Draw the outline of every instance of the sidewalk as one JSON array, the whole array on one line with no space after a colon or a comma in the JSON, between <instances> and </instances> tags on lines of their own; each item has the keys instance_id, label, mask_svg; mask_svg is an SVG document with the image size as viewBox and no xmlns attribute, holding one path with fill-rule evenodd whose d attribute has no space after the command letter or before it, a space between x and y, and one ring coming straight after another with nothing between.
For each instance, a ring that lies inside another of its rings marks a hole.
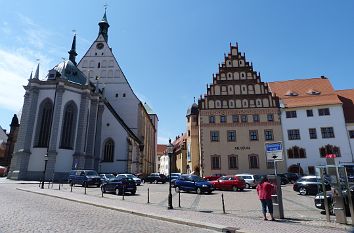
<instances>
[{"instance_id":1,"label":"sidewalk","mask_svg":"<svg viewBox=\"0 0 354 233\"><path fill-rule=\"evenodd\" d=\"M204 228L214 230L220 232L227 227L235 228L237 232L251 232L258 233L270 232L274 233L297 232L304 232L308 233L312 232L325 233L347 232L353 228L348 225L337 224L332 222L314 221L309 221L294 219L283 219L275 222L269 221L265 221L257 216L255 218L235 216L230 214L208 213L175 207L172 211L159 205L135 203L129 201L130 196L126 196L124 201L122 196L117 196L105 193L103 198L97 195L85 195L81 193L70 192L69 188L58 190L58 186L53 189L39 189L38 185L22 187L16 189L20 190L63 199L110 209L142 216L176 223Z\"/></svg>"}]
</instances>

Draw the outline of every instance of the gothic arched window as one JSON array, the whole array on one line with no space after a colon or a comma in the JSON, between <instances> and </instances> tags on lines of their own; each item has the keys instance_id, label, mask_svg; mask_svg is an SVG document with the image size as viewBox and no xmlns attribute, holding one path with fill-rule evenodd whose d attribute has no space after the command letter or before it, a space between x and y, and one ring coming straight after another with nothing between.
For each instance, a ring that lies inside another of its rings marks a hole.
<instances>
[{"instance_id":1,"label":"gothic arched window","mask_svg":"<svg viewBox=\"0 0 354 233\"><path fill-rule=\"evenodd\" d=\"M299 148L298 146L294 146L292 147L287 150L289 160L291 158L306 158L306 150L303 148Z\"/></svg>"},{"instance_id":2,"label":"gothic arched window","mask_svg":"<svg viewBox=\"0 0 354 233\"><path fill-rule=\"evenodd\" d=\"M322 158L326 157L327 154L335 154L337 158L338 157L341 157L340 148L336 146L328 144L320 148L319 149L320 155Z\"/></svg>"},{"instance_id":3,"label":"gothic arched window","mask_svg":"<svg viewBox=\"0 0 354 233\"><path fill-rule=\"evenodd\" d=\"M114 152L114 141L112 139L108 139L104 145L104 149L103 162L113 162Z\"/></svg>"},{"instance_id":4,"label":"gothic arched window","mask_svg":"<svg viewBox=\"0 0 354 233\"><path fill-rule=\"evenodd\" d=\"M49 146L49 142L51 129L53 110L53 104L51 100L49 99L45 99L41 104L39 108L37 128L37 146L40 147L47 147Z\"/></svg>"},{"instance_id":5,"label":"gothic arched window","mask_svg":"<svg viewBox=\"0 0 354 233\"><path fill-rule=\"evenodd\" d=\"M75 103L73 102L69 102L64 109L63 122L62 126L61 143L60 148L67 149L73 149L74 140L75 136L75 130L76 126L75 125L77 112Z\"/></svg>"}]
</instances>

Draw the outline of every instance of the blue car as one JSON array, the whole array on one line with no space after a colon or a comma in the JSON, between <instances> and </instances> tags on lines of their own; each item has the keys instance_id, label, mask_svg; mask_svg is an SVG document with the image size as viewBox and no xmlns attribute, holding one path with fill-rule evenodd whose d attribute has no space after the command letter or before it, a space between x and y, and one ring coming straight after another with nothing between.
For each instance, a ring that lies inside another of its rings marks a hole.
<instances>
[{"instance_id":1,"label":"blue car","mask_svg":"<svg viewBox=\"0 0 354 233\"><path fill-rule=\"evenodd\" d=\"M175 182L175 190L176 192L185 191L189 192L190 191L194 192L194 191L198 194L206 193L210 194L214 189L213 185L207 181L200 177L195 175L181 175Z\"/></svg>"},{"instance_id":2,"label":"blue car","mask_svg":"<svg viewBox=\"0 0 354 233\"><path fill-rule=\"evenodd\" d=\"M130 192L133 196L136 192L136 185L135 181L131 178L121 177L117 177L115 178L109 179L108 181L104 182L101 186L101 190L103 193L110 192L114 193L117 195L122 195L123 193Z\"/></svg>"}]
</instances>

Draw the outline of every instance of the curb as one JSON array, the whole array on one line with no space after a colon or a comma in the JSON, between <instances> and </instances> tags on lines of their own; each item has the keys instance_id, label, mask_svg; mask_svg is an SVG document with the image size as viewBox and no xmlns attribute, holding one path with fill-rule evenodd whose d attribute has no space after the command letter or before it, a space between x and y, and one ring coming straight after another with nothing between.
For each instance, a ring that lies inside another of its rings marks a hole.
<instances>
[{"instance_id":1,"label":"curb","mask_svg":"<svg viewBox=\"0 0 354 233\"><path fill-rule=\"evenodd\" d=\"M169 222L184 225L201 228L204 229L212 230L220 232L227 232L231 233L236 232L244 232L242 231L237 231L240 229L234 229L227 227L219 225L213 224L207 224L194 221L187 221L183 219L177 218L169 218L157 215L144 213L139 212L121 208L114 207L102 204L91 203L91 202L75 199L60 196L53 194L43 193L21 188L16 188L16 190L37 194L45 196L48 196L60 199L89 205L102 208L108 209L125 213L132 214L137 216L146 217L153 219Z\"/></svg>"}]
</instances>

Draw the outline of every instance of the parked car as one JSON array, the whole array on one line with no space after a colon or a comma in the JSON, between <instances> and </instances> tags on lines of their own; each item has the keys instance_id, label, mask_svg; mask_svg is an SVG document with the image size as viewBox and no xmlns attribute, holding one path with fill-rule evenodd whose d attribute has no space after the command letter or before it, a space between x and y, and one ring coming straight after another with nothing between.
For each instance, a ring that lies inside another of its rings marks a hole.
<instances>
[{"instance_id":1,"label":"parked car","mask_svg":"<svg viewBox=\"0 0 354 233\"><path fill-rule=\"evenodd\" d=\"M117 177L123 177L132 178L135 182L137 186L141 185L141 179L132 174L128 174L130 173L126 174L118 174Z\"/></svg>"},{"instance_id":2,"label":"parked car","mask_svg":"<svg viewBox=\"0 0 354 233\"><path fill-rule=\"evenodd\" d=\"M251 174L237 174L234 176L236 176L240 177L244 179L246 183L246 188L248 189L252 188L256 188L256 187L258 184L262 177L263 176Z\"/></svg>"},{"instance_id":3,"label":"parked car","mask_svg":"<svg viewBox=\"0 0 354 233\"><path fill-rule=\"evenodd\" d=\"M102 174L99 174L99 175L101 178L101 183L102 183L109 180L110 179L115 177L113 174L109 173L106 174L106 173Z\"/></svg>"},{"instance_id":4,"label":"parked car","mask_svg":"<svg viewBox=\"0 0 354 233\"><path fill-rule=\"evenodd\" d=\"M7 176L8 169L6 168L8 167L1 166L0 167L0 176Z\"/></svg>"},{"instance_id":5,"label":"parked car","mask_svg":"<svg viewBox=\"0 0 354 233\"><path fill-rule=\"evenodd\" d=\"M223 176L218 179L210 182L213 186L215 189L226 190L240 191L244 190L246 186L246 182L245 181L242 177L236 176Z\"/></svg>"},{"instance_id":6,"label":"parked car","mask_svg":"<svg viewBox=\"0 0 354 233\"><path fill-rule=\"evenodd\" d=\"M325 210L324 201L324 196L323 192L321 192L317 194L314 200L315 204L315 207L322 210ZM329 207L330 214L334 214L334 208L333 210L334 205L333 198L333 193L334 192L330 191L326 193ZM349 205L348 194L347 190L343 190L342 193L344 198L346 214L348 216L350 216L350 210ZM353 202L354 200L354 186L351 186L350 188L350 192L352 200Z\"/></svg>"},{"instance_id":7,"label":"parked car","mask_svg":"<svg viewBox=\"0 0 354 233\"><path fill-rule=\"evenodd\" d=\"M185 191L195 191L197 194L208 193L210 194L214 189L213 185L211 183L200 177L195 175L181 175L175 182L175 190L176 192Z\"/></svg>"},{"instance_id":8,"label":"parked car","mask_svg":"<svg viewBox=\"0 0 354 233\"><path fill-rule=\"evenodd\" d=\"M113 192L117 195L122 195L123 193L130 192L133 196L136 192L136 185L135 181L131 178L120 176L121 177L117 177L110 179L102 184L101 187L101 191L104 193L109 192Z\"/></svg>"},{"instance_id":9,"label":"parked car","mask_svg":"<svg viewBox=\"0 0 354 233\"><path fill-rule=\"evenodd\" d=\"M302 195L306 195L310 194L314 195L322 191L322 187L321 178L316 176L304 176L295 182L293 186L293 190L300 193ZM331 190L331 187L329 182L325 180L325 186L326 190Z\"/></svg>"},{"instance_id":10,"label":"parked car","mask_svg":"<svg viewBox=\"0 0 354 233\"><path fill-rule=\"evenodd\" d=\"M171 186L174 187L175 187L175 182L178 178L179 177L183 174L181 173L171 173ZM169 176L167 176L167 180L169 181Z\"/></svg>"},{"instance_id":11,"label":"parked car","mask_svg":"<svg viewBox=\"0 0 354 233\"><path fill-rule=\"evenodd\" d=\"M100 187L101 182L101 178L95 170L72 170L69 174L68 183L71 185L79 184L83 186L87 186L94 185L98 187Z\"/></svg>"},{"instance_id":12,"label":"parked car","mask_svg":"<svg viewBox=\"0 0 354 233\"><path fill-rule=\"evenodd\" d=\"M145 178L145 182L154 183L159 183L159 182L164 184L165 183L167 182L167 178L164 174L156 173L151 173L150 175Z\"/></svg>"},{"instance_id":13,"label":"parked car","mask_svg":"<svg viewBox=\"0 0 354 233\"><path fill-rule=\"evenodd\" d=\"M280 177L280 179L281 185L285 185L289 183L290 182L286 176L285 174L278 174L276 175ZM270 174L273 175L274 177L274 174Z\"/></svg>"},{"instance_id":14,"label":"parked car","mask_svg":"<svg viewBox=\"0 0 354 233\"><path fill-rule=\"evenodd\" d=\"M211 181L216 180L223 176L225 176L225 174L214 174L209 176L205 176L202 178L208 181Z\"/></svg>"},{"instance_id":15,"label":"parked car","mask_svg":"<svg viewBox=\"0 0 354 233\"><path fill-rule=\"evenodd\" d=\"M284 173L285 177L286 176L290 183L295 183L301 176L299 174L295 173Z\"/></svg>"}]
</instances>

